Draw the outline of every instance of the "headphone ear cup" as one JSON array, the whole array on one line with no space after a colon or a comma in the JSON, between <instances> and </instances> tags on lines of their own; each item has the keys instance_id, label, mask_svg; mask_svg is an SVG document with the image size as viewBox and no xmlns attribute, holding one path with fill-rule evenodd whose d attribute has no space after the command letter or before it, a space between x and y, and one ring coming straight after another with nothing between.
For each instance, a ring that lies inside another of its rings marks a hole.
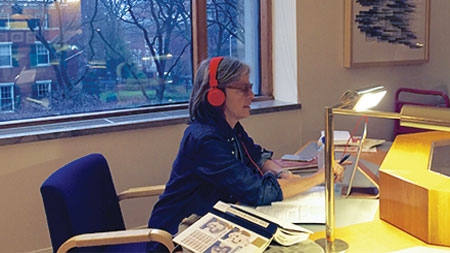
<instances>
[{"instance_id":1,"label":"headphone ear cup","mask_svg":"<svg viewBox=\"0 0 450 253\"><path fill-rule=\"evenodd\" d=\"M216 87L211 87L208 92L207 95L207 99L209 103L213 106L217 107L222 105L225 101L225 95L223 91Z\"/></svg>"}]
</instances>

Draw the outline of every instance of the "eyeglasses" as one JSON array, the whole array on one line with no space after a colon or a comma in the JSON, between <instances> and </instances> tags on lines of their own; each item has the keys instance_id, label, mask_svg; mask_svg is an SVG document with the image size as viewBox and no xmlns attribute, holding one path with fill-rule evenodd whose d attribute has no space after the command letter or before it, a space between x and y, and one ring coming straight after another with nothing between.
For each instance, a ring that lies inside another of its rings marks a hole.
<instances>
[{"instance_id":1,"label":"eyeglasses","mask_svg":"<svg viewBox=\"0 0 450 253\"><path fill-rule=\"evenodd\" d=\"M245 83L247 84L232 86L227 86L226 88L237 90L238 90L242 93L245 94L249 94L251 90L252 92L253 83Z\"/></svg>"}]
</instances>

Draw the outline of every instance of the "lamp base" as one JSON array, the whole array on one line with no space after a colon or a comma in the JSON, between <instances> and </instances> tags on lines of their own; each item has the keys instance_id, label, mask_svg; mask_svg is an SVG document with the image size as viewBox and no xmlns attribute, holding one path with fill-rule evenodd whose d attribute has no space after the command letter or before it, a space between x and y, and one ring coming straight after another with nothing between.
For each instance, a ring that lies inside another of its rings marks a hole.
<instances>
[{"instance_id":1,"label":"lamp base","mask_svg":"<svg viewBox=\"0 0 450 253\"><path fill-rule=\"evenodd\" d=\"M349 246L345 241L339 239L335 239L333 242L329 243L328 243L326 238L322 238L315 241L315 242L321 246L325 253L326 252L337 252L345 252L348 250Z\"/></svg>"}]
</instances>

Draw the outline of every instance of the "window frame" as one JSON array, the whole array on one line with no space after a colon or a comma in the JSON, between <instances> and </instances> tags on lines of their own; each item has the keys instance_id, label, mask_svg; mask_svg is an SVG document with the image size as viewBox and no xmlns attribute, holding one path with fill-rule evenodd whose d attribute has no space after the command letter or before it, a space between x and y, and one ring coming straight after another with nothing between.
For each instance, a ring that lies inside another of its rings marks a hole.
<instances>
[{"instance_id":1,"label":"window frame","mask_svg":"<svg viewBox=\"0 0 450 253\"><path fill-rule=\"evenodd\" d=\"M50 64L50 54L48 50L41 42L37 41L35 43L35 48L36 66L49 66ZM41 63L39 59L41 58L39 57L44 57L46 58L46 62L45 63ZM45 54L41 53L45 50Z\"/></svg>"},{"instance_id":2,"label":"window frame","mask_svg":"<svg viewBox=\"0 0 450 253\"><path fill-rule=\"evenodd\" d=\"M0 113L3 113L13 111L15 107L14 102L14 84L13 82L9 82L7 83L0 83ZM11 109L5 110L1 109L3 108L3 100L6 99L11 100ZM9 91L10 97L8 98L4 98L3 95L3 88L5 88L5 87L10 89Z\"/></svg>"},{"instance_id":3,"label":"window frame","mask_svg":"<svg viewBox=\"0 0 450 253\"><path fill-rule=\"evenodd\" d=\"M272 76L272 58L271 54L272 50L272 16L271 14L272 0L260 0L260 44L260 68L261 72L260 95L255 99L256 101L261 100L273 99ZM206 4L207 0L197 0L192 2L192 27L193 61L193 71L195 73L202 60L208 58L207 51L203 48L207 48L207 43Z\"/></svg>"},{"instance_id":4,"label":"window frame","mask_svg":"<svg viewBox=\"0 0 450 253\"><path fill-rule=\"evenodd\" d=\"M0 65L0 68L9 68L13 67L12 51L12 47L13 43L11 42L0 42L0 46L5 46L9 48L9 65ZM1 55L4 56L8 56L6 55Z\"/></svg>"},{"instance_id":5,"label":"window frame","mask_svg":"<svg viewBox=\"0 0 450 253\"><path fill-rule=\"evenodd\" d=\"M36 87L36 94L39 98L46 97L50 94L51 90L52 80L37 80L35 81ZM41 87L46 87L43 89L41 89ZM42 94L43 93L45 94Z\"/></svg>"},{"instance_id":6,"label":"window frame","mask_svg":"<svg viewBox=\"0 0 450 253\"><path fill-rule=\"evenodd\" d=\"M10 18L9 13L0 13L0 19L2 19L6 20L6 26L0 26L0 30L9 30L10 28Z\"/></svg>"},{"instance_id":7,"label":"window frame","mask_svg":"<svg viewBox=\"0 0 450 253\"><path fill-rule=\"evenodd\" d=\"M48 14L46 13L45 12L43 16L42 17L41 13L35 13L35 19L39 20L39 24L35 29L39 29L39 26L40 26L44 29L49 29L48 20ZM41 21L43 21L43 25L42 23Z\"/></svg>"},{"instance_id":8,"label":"window frame","mask_svg":"<svg viewBox=\"0 0 450 253\"><path fill-rule=\"evenodd\" d=\"M184 103L141 108L123 109L79 114L20 120L0 122L0 139L2 139L2 131L13 128L24 128L54 124L64 124L74 122L108 119L115 117L126 117L134 115L138 118L143 114L147 114L146 118L151 117L154 113L156 119L150 119L149 121L156 122L157 126L185 122L187 115L188 102ZM274 107L274 110L279 111L279 107L283 107L287 109L298 109L298 105L285 104L274 101L272 82L272 30L271 32L272 24L272 0L260 0L260 22L259 26L261 39L260 54L260 68L261 72L260 95L253 100L257 102L260 101L264 103L253 111L257 113L269 112L273 111L270 107ZM192 56L193 68L194 74L202 60L208 57L206 48L207 48L206 0L191 0L192 30ZM116 130L108 130L115 131L125 130L129 127L123 126ZM158 115L163 112L168 117L161 119ZM146 124L141 122L134 123L139 125ZM61 134L54 138L65 137ZM179 115L174 118L170 112L174 115ZM133 125L131 121L128 125Z\"/></svg>"}]
</instances>

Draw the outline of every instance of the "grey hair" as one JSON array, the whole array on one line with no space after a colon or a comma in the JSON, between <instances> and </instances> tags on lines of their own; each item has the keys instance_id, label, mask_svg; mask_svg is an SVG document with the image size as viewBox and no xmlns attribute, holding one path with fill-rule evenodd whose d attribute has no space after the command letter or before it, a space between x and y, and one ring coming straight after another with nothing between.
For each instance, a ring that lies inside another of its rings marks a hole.
<instances>
[{"instance_id":1,"label":"grey hair","mask_svg":"<svg viewBox=\"0 0 450 253\"><path fill-rule=\"evenodd\" d=\"M220 115L223 117L223 106L217 107L211 106L207 100L207 93L210 87L209 80L209 72L210 58L202 62L197 70L189 103L189 113L190 115L189 122L192 122L196 120L203 121L215 116ZM224 57L220 63L217 72L218 88L222 90L225 94L225 88L229 85L239 81L241 77L250 73L250 66L237 59L228 57Z\"/></svg>"}]
</instances>

